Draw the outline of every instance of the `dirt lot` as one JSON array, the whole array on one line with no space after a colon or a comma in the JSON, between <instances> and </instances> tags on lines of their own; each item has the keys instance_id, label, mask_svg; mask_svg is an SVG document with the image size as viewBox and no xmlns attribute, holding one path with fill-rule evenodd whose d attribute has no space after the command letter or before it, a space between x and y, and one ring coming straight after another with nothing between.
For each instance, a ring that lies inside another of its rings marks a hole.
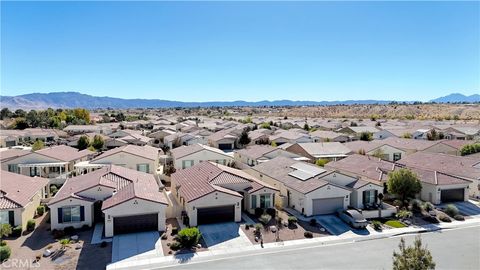
<instances>
[{"instance_id":1,"label":"dirt lot","mask_svg":"<svg viewBox=\"0 0 480 270\"><path fill-rule=\"evenodd\" d=\"M183 249L176 251L172 251L169 246L171 244L176 241L174 241L175 234L172 234L172 228L175 227L179 230L180 230L180 226L178 224L177 219L173 218L166 220L167 229L165 233L167 237L167 239L162 239L161 241L164 255L166 256L171 255L182 254L186 253L199 252L203 251L208 250L205 243L202 237L200 240L201 248L197 248L190 250Z\"/></svg>"},{"instance_id":2,"label":"dirt lot","mask_svg":"<svg viewBox=\"0 0 480 270\"><path fill-rule=\"evenodd\" d=\"M13 268L14 261L18 264L28 262L32 268L45 270L74 269L105 269L106 265L111 262L111 243L102 249L99 245L89 245L93 230L80 231L76 233L79 237L78 243L74 243L68 245L65 250L61 250L61 245L53 237L50 231L50 224L47 223L47 213L43 216L35 219L37 226L33 232L25 233L17 238L9 238L5 239L12 252L10 260L2 264L2 268ZM41 256L46 248L56 252L47 258L43 257L38 262L34 262L37 255ZM24 267L18 267L15 269L26 269L25 264ZM80 249L75 249L79 244Z\"/></svg>"},{"instance_id":3,"label":"dirt lot","mask_svg":"<svg viewBox=\"0 0 480 270\"><path fill-rule=\"evenodd\" d=\"M279 241L284 241L300 239L304 239L306 238L304 234L307 231L312 232L313 237L318 237L329 236L330 234L319 225L312 226L307 222L299 220L297 223L289 226L279 226L278 235ZM269 243L277 241L277 234L269 230L270 226L276 225L275 219L272 219L261 231L264 243ZM252 243L256 244L255 237L255 228L252 227L247 230L244 223L241 227L244 232ZM283 221L287 221L289 216L286 212L278 211L279 215ZM253 216L250 216L255 223L260 223L258 219Z\"/></svg>"}]
</instances>

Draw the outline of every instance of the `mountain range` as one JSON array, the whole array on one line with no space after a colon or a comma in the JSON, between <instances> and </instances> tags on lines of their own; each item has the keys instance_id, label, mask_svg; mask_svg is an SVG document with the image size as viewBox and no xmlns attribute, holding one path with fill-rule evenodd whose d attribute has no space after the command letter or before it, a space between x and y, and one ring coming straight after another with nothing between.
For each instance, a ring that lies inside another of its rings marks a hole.
<instances>
[{"instance_id":1,"label":"mountain range","mask_svg":"<svg viewBox=\"0 0 480 270\"><path fill-rule=\"evenodd\" d=\"M233 101L186 102L155 99L126 99L103 96L103 97L89 95L76 92L53 92L51 93L34 93L15 96L0 96L1 107L13 109L35 109L56 108L74 108L78 107L90 109L103 108L113 108L117 109L136 108L162 108L185 107L211 107L234 106L285 106L328 105L378 104L387 104L393 102L393 100L356 100L334 101L301 101L283 100L250 102L241 100ZM466 96L458 93L448 95L431 100L433 102L441 103L456 102L480 102L480 95L476 94L470 96Z\"/></svg>"}]
</instances>

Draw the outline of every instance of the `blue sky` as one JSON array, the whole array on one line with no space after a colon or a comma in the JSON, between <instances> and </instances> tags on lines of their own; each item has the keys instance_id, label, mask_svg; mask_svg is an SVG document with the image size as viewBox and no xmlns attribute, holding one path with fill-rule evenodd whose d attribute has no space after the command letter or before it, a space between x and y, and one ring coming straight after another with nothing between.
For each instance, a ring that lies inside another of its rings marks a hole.
<instances>
[{"instance_id":1,"label":"blue sky","mask_svg":"<svg viewBox=\"0 0 480 270\"><path fill-rule=\"evenodd\" d=\"M254 101L267 99L318 100L374 99L427 100L454 92L472 94L480 92L480 6L479 2L268 2L75 2L1 2L1 95L16 95L35 92L74 91L95 95L128 98L154 98L187 101L240 100Z\"/></svg>"}]
</instances>

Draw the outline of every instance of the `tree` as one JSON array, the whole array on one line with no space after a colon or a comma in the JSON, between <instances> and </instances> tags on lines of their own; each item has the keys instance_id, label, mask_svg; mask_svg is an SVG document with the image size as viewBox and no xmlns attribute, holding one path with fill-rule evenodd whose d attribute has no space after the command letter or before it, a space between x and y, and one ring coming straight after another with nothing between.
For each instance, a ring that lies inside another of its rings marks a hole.
<instances>
[{"instance_id":1,"label":"tree","mask_svg":"<svg viewBox=\"0 0 480 270\"><path fill-rule=\"evenodd\" d=\"M309 123L305 123L303 129L307 131L311 130L310 129L309 125L307 124Z\"/></svg>"},{"instance_id":2,"label":"tree","mask_svg":"<svg viewBox=\"0 0 480 270\"><path fill-rule=\"evenodd\" d=\"M104 139L99 135L95 135L93 139L92 146L96 149L98 150L103 148L104 144Z\"/></svg>"},{"instance_id":3,"label":"tree","mask_svg":"<svg viewBox=\"0 0 480 270\"><path fill-rule=\"evenodd\" d=\"M436 130L434 129L431 130L431 131L427 133L427 139L431 141L437 140L438 139L438 135Z\"/></svg>"},{"instance_id":4,"label":"tree","mask_svg":"<svg viewBox=\"0 0 480 270\"><path fill-rule=\"evenodd\" d=\"M387 185L387 189L389 193L395 194L401 197L403 203L407 198L411 198L421 191L422 187L417 175L410 170L405 168L404 168L391 172L388 176Z\"/></svg>"},{"instance_id":5,"label":"tree","mask_svg":"<svg viewBox=\"0 0 480 270\"><path fill-rule=\"evenodd\" d=\"M314 163L318 166L324 167L325 165L326 164L331 161L327 159L319 159Z\"/></svg>"},{"instance_id":6,"label":"tree","mask_svg":"<svg viewBox=\"0 0 480 270\"><path fill-rule=\"evenodd\" d=\"M373 140L373 134L370 132L361 132L360 135L360 140L365 141L369 141Z\"/></svg>"},{"instance_id":7,"label":"tree","mask_svg":"<svg viewBox=\"0 0 480 270\"><path fill-rule=\"evenodd\" d=\"M409 246L407 247L403 238L401 238L399 246L400 251L398 254L395 250L393 253L393 270L434 270L436 265L430 252L427 248L422 246L421 237L416 235L413 246Z\"/></svg>"},{"instance_id":8,"label":"tree","mask_svg":"<svg viewBox=\"0 0 480 270\"><path fill-rule=\"evenodd\" d=\"M277 145L275 141L272 141L270 145L273 147L277 147Z\"/></svg>"},{"instance_id":9,"label":"tree","mask_svg":"<svg viewBox=\"0 0 480 270\"><path fill-rule=\"evenodd\" d=\"M12 117L13 114L12 113L8 108L3 108L2 110L1 108L0 115L0 120L4 120L3 119Z\"/></svg>"},{"instance_id":10,"label":"tree","mask_svg":"<svg viewBox=\"0 0 480 270\"><path fill-rule=\"evenodd\" d=\"M372 156L382 159L384 158L385 153L381 148L377 148L379 149L376 149L372 155Z\"/></svg>"},{"instance_id":11,"label":"tree","mask_svg":"<svg viewBox=\"0 0 480 270\"><path fill-rule=\"evenodd\" d=\"M28 128L28 124L25 118L20 117L15 119L14 128L17 129L22 130Z\"/></svg>"},{"instance_id":12,"label":"tree","mask_svg":"<svg viewBox=\"0 0 480 270\"><path fill-rule=\"evenodd\" d=\"M36 140L32 146L32 151L37 151L43 149L45 146L44 142L40 140Z\"/></svg>"},{"instance_id":13,"label":"tree","mask_svg":"<svg viewBox=\"0 0 480 270\"><path fill-rule=\"evenodd\" d=\"M87 136L83 135L78 139L77 146L77 147L79 150L83 150L88 148L90 144L89 138Z\"/></svg>"},{"instance_id":14,"label":"tree","mask_svg":"<svg viewBox=\"0 0 480 270\"><path fill-rule=\"evenodd\" d=\"M239 140L238 141L240 145L245 146L243 145L248 145L251 141L250 136L249 138L247 130L243 130L239 137Z\"/></svg>"}]
</instances>

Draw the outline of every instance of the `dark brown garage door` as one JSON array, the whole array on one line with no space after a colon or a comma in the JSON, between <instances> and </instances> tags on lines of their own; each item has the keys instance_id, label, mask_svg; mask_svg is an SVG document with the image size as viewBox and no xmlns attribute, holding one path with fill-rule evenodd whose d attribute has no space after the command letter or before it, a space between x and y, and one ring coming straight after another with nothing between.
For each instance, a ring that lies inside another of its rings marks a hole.
<instances>
[{"instance_id":1,"label":"dark brown garage door","mask_svg":"<svg viewBox=\"0 0 480 270\"><path fill-rule=\"evenodd\" d=\"M464 189L450 189L448 190L442 190L441 193L441 201L442 203L446 202L459 201L464 201Z\"/></svg>"},{"instance_id":2,"label":"dark brown garage door","mask_svg":"<svg viewBox=\"0 0 480 270\"><path fill-rule=\"evenodd\" d=\"M158 230L158 214L149 214L132 216L120 217L114 217L114 234L130 233L135 232Z\"/></svg>"},{"instance_id":3,"label":"dark brown garage door","mask_svg":"<svg viewBox=\"0 0 480 270\"><path fill-rule=\"evenodd\" d=\"M213 207L203 208L197 208L197 221L198 225L205 224L225 222L231 222L235 220L235 212L234 205L230 205L226 206Z\"/></svg>"},{"instance_id":4,"label":"dark brown garage door","mask_svg":"<svg viewBox=\"0 0 480 270\"><path fill-rule=\"evenodd\" d=\"M232 150L232 144L219 144L219 147L218 148L222 150Z\"/></svg>"}]
</instances>

